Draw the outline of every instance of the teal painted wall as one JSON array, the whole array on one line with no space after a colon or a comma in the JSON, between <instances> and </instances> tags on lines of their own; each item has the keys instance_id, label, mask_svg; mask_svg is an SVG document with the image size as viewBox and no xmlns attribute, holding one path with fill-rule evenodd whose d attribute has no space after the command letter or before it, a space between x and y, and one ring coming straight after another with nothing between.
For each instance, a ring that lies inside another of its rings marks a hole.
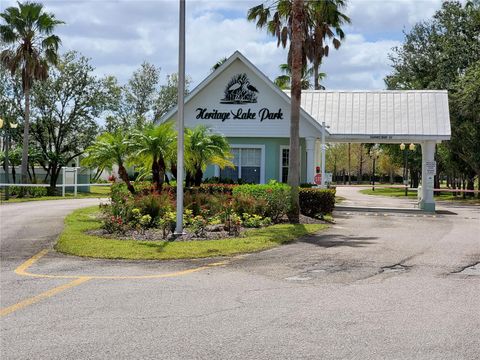
<instances>
[{"instance_id":1,"label":"teal painted wall","mask_svg":"<svg viewBox=\"0 0 480 360\"><path fill-rule=\"evenodd\" d=\"M280 161L280 146L289 146L289 138L249 138L229 137L227 139L230 144L235 145L247 144L254 145L265 145L265 181L272 179L279 181L280 169L279 171ZM300 182L306 182L306 154L305 141L302 137L300 140L301 152L301 178ZM214 166L209 166L204 174L204 178L214 177Z\"/></svg>"}]
</instances>

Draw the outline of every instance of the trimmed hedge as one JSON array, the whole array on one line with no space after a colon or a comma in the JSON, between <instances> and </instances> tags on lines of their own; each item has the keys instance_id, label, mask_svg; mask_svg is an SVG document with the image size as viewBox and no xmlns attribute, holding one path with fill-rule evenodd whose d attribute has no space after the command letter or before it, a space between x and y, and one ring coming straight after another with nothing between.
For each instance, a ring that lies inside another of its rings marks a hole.
<instances>
[{"instance_id":1,"label":"trimmed hedge","mask_svg":"<svg viewBox=\"0 0 480 360\"><path fill-rule=\"evenodd\" d=\"M245 197L250 197L259 201L263 201L265 204L263 207L263 214L258 214L266 217L270 217L275 223L286 214L290 205L290 187L286 184L273 182L268 184L251 184L239 185L233 188L233 197L237 199L245 199Z\"/></svg>"},{"instance_id":2,"label":"trimmed hedge","mask_svg":"<svg viewBox=\"0 0 480 360\"><path fill-rule=\"evenodd\" d=\"M331 213L334 209L335 201L335 189L328 189L306 188L300 188L299 192L300 210L303 215L311 217L321 216L327 214Z\"/></svg>"},{"instance_id":3,"label":"trimmed hedge","mask_svg":"<svg viewBox=\"0 0 480 360\"><path fill-rule=\"evenodd\" d=\"M35 198L47 196L47 188L45 187L25 187L27 188L23 188L24 196L25 197ZM11 196L17 196L21 195L23 189L19 186L10 186L9 188L9 192Z\"/></svg>"}]
</instances>

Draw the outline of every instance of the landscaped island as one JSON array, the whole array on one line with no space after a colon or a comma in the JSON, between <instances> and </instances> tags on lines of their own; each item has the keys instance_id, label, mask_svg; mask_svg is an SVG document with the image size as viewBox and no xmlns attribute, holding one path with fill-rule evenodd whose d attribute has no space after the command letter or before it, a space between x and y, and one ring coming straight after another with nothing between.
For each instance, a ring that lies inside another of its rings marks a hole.
<instances>
[{"instance_id":1,"label":"landscaped island","mask_svg":"<svg viewBox=\"0 0 480 360\"><path fill-rule=\"evenodd\" d=\"M150 183L136 184L137 192L133 195L122 182L112 185L111 200L107 203L97 207L78 210L67 217L65 230L61 235L56 246L57 251L73 255L103 258L130 259L173 259L224 256L267 249L328 227L321 217L332 212L334 206L335 190L308 189L300 188L301 224L289 224L286 215L288 210L290 191L288 185L273 182L265 185L245 185L203 184L199 187L187 188L184 195L185 205L184 220L185 234L181 236L174 236L176 215L175 210L175 187L165 186L161 193L154 190Z\"/></svg>"}]
</instances>

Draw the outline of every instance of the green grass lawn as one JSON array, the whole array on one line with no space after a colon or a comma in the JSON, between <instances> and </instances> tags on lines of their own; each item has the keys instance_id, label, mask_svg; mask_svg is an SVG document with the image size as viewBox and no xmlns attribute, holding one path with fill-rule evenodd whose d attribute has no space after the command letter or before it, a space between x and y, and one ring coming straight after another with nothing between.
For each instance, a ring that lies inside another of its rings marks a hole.
<instances>
[{"instance_id":1,"label":"green grass lawn","mask_svg":"<svg viewBox=\"0 0 480 360\"><path fill-rule=\"evenodd\" d=\"M376 188L374 192L371 188L360 190L361 193L369 195L377 195L397 197L401 198L405 198L405 192L403 188ZM458 201L475 204L480 204L480 199L476 198L467 198L465 199L461 196L454 196L453 193L447 192L449 193L445 192L435 196L435 200L448 201ZM413 191L409 190L408 193L408 198L415 199L417 198L417 191Z\"/></svg>"},{"instance_id":2,"label":"green grass lawn","mask_svg":"<svg viewBox=\"0 0 480 360\"><path fill-rule=\"evenodd\" d=\"M85 231L100 228L101 222L97 219L98 207L91 207L77 210L70 214L65 220L65 228L58 240L55 249L62 253L85 257L116 259L137 259L156 260L200 258L219 256L227 256L264 250L292 241L302 236L328 228L323 224L309 224L303 225L283 224L275 225L265 228L248 230L244 237L215 240L178 242L123 240L110 239L84 234Z\"/></svg>"},{"instance_id":3,"label":"green grass lawn","mask_svg":"<svg viewBox=\"0 0 480 360\"><path fill-rule=\"evenodd\" d=\"M14 203L34 201L51 200L73 199L75 198L102 198L110 196L110 186L96 186L90 186L90 192L86 193L78 192L76 197L75 197L73 193L65 193L66 197L58 196L46 196L33 198L27 197L23 198L11 197L8 201L4 200L4 190L2 189L0 193L2 199L0 203Z\"/></svg>"}]
</instances>

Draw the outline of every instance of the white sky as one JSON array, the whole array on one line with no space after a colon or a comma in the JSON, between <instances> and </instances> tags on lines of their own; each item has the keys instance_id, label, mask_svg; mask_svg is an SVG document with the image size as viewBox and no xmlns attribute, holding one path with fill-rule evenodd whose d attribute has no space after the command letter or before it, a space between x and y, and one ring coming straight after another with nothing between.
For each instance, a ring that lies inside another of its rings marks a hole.
<instances>
[{"instance_id":1,"label":"white sky","mask_svg":"<svg viewBox=\"0 0 480 360\"><path fill-rule=\"evenodd\" d=\"M177 70L178 46L178 0L49 0L43 2L47 10L52 12L67 24L58 27L57 33L62 39L62 51L76 50L91 58L98 75L111 74L116 76L122 84L144 60L161 67L161 78ZM392 47L400 44L403 38L402 30L409 30L416 22L429 19L441 5L441 0L350 0L346 14L352 18L352 24L345 28L346 40L338 51L332 51L320 70L327 73L327 79L322 83L329 89L384 89L383 77L391 71L388 56ZM257 30L255 24L246 21L246 13L249 8L262 2L261 0L187 0L187 58L186 71L196 85L208 75L213 64L223 57L227 57L238 49L272 79L279 74L278 65L286 61L286 52L276 47L276 40L266 34L265 30ZM0 10L16 4L10 0L0 0Z\"/></svg>"}]
</instances>

